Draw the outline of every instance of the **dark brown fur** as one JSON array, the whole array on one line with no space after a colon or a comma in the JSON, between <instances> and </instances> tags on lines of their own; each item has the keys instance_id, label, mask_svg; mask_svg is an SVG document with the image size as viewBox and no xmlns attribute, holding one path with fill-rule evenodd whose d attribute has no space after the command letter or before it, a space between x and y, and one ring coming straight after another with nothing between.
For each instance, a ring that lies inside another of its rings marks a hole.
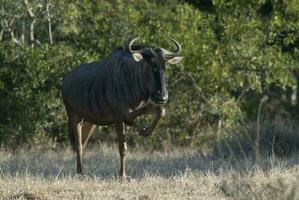
<instances>
[{"instance_id":1,"label":"dark brown fur","mask_svg":"<svg viewBox=\"0 0 299 200\"><path fill-rule=\"evenodd\" d=\"M127 148L125 138L125 128L126 122L131 122L140 115L145 114L153 114L154 118L153 122L148 128L144 128L139 131L139 135L146 136L151 135L159 120L165 113L165 111L161 104L153 103L152 99L157 99L157 97L167 94L164 78L164 72L166 59L161 50L154 50L150 48L146 48L143 54L144 58L141 62L136 62L132 57L131 52L119 47L105 60L98 62L81 65L70 73L64 80L62 86L62 95L68 118L70 140L77 155L77 173L83 173L82 158L83 151L90 137L95 129L96 125L102 125L115 124L118 138L120 156L121 160L120 175L122 178L126 177L125 170L125 156ZM158 71L153 72L153 67L157 67ZM152 56L157 58L153 61Z\"/></svg>"}]
</instances>

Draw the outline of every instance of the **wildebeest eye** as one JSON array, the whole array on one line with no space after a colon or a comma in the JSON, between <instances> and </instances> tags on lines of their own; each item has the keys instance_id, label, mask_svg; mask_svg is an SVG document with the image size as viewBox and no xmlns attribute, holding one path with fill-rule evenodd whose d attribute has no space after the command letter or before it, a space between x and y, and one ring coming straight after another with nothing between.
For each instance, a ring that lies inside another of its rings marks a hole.
<instances>
[{"instance_id":1,"label":"wildebeest eye","mask_svg":"<svg viewBox=\"0 0 299 200\"><path fill-rule=\"evenodd\" d=\"M150 58L150 60L152 63L156 63L157 60L156 57L155 58L154 56Z\"/></svg>"},{"instance_id":2,"label":"wildebeest eye","mask_svg":"<svg viewBox=\"0 0 299 200\"><path fill-rule=\"evenodd\" d=\"M154 72L157 72L158 71L158 67L154 66L153 69Z\"/></svg>"}]
</instances>

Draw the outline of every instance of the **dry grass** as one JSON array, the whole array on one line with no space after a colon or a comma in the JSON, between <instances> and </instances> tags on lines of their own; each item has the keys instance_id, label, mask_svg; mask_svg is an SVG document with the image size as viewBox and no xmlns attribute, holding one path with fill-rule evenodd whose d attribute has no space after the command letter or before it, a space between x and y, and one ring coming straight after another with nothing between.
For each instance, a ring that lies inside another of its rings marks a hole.
<instances>
[{"instance_id":1,"label":"dry grass","mask_svg":"<svg viewBox=\"0 0 299 200\"><path fill-rule=\"evenodd\" d=\"M299 199L299 174L298 170L299 156L295 154L288 158L280 159L271 157L262 159L260 166L255 166L253 161L249 159L233 160L225 160L205 156L193 150L176 150L169 152L148 152L133 150L127 155L127 174L132 177L132 182L120 182L117 177L119 160L116 148L106 146L99 148L94 148L86 152L84 161L86 172L84 177L75 176L75 157L71 151L65 150L52 152L46 151L20 151L13 153L2 150L0 154L0 199L138 199L142 200L157 199L269 199Z\"/></svg>"}]
</instances>

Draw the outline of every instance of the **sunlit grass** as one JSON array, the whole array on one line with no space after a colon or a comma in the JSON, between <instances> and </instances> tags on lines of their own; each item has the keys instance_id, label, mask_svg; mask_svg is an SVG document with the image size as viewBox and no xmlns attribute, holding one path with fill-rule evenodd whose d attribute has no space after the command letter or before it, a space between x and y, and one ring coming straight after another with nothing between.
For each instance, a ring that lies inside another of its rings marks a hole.
<instances>
[{"instance_id":1,"label":"sunlit grass","mask_svg":"<svg viewBox=\"0 0 299 200\"><path fill-rule=\"evenodd\" d=\"M85 176L80 177L75 174L75 156L68 148L60 151L29 151L21 150L14 153L5 151L0 151L0 199L7 199L272 199L299 199L299 173L298 169L299 157L296 153L287 158L262 157L260 165L256 166L253 159L227 160L203 155L194 150L179 149L168 152L154 152L131 149L127 157L127 174L133 179L129 182L121 182L118 178L119 157L117 148L105 146L99 148L94 147L85 153L84 160Z\"/></svg>"}]
</instances>

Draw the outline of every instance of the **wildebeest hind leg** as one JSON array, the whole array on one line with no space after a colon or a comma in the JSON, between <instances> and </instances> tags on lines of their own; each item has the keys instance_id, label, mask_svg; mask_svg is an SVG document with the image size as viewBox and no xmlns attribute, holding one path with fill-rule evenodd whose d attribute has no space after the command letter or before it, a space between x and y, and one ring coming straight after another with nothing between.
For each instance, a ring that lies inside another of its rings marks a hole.
<instances>
[{"instance_id":1,"label":"wildebeest hind leg","mask_svg":"<svg viewBox=\"0 0 299 200\"><path fill-rule=\"evenodd\" d=\"M84 150L87 144L89 139L95 130L96 126L96 125L90 123L86 121L86 122L83 123L82 130L82 138L83 150Z\"/></svg>"},{"instance_id":2,"label":"wildebeest hind leg","mask_svg":"<svg viewBox=\"0 0 299 200\"><path fill-rule=\"evenodd\" d=\"M75 138L77 149L76 148L77 154L77 173L82 174L83 174L83 166L82 162L83 158L83 153L82 136L82 122L80 122L76 124L75 129Z\"/></svg>"},{"instance_id":3,"label":"wildebeest hind leg","mask_svg":"<svg viewBox=\"0 0 299 200\"><path fill-rule=\"evenodd\" d=\"M82 137L82 120L77 114L73 113L68 113L69 120L70 138L72 135L73 139L73 143L74 141L73 147L76 152L77 156L77 173L83 174L82 158L83 154Z\"/></svg>"}]
</instances>

